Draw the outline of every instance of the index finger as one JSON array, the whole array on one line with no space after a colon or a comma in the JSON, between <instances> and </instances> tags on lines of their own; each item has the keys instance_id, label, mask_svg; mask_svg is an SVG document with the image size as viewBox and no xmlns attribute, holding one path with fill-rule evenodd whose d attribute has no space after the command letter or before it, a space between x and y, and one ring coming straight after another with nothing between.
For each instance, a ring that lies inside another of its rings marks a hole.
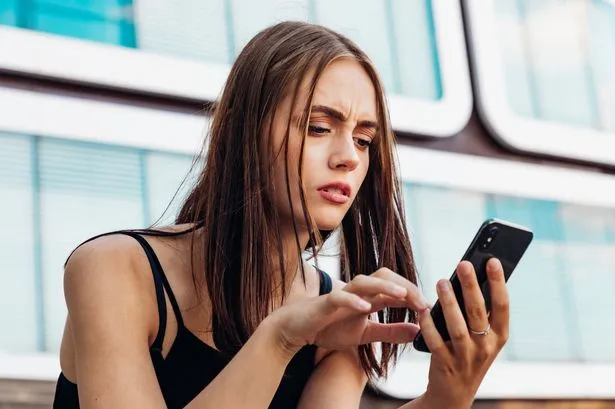
<instances>
[{"instance_id":1,"label":"index finger","mask_svg":"<svg viewBox=\"0 0 615 409\"><path fill-rule=\"evenodd\" d=\"M381 268L372 274L373 276L389 280L402 287L406 288L407 292L406 299L409 307L413 310L419 312L429 307L429 304L420 291L417 286L405 278L387 268Z\"/></svg>"}]
</instances>

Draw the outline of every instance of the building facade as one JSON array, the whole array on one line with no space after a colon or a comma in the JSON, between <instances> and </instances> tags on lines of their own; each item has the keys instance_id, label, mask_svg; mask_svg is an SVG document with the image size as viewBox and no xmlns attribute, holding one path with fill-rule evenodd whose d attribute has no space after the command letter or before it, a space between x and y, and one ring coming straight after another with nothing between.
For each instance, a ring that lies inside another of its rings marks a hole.
<instances>
[{"instance_id":1,"label":"building facade","mask_svg":"<svg viewBox=\"0 0 615 409\"><path fill-rule=\"evenodd\" d=\"M374 61L386 86L393 126L399 139L398 154L411 233L423 289L428 299L435 300L435 281L448 277L482 220L494 216L532 227L536 238L509 283L512 301L510 340L480 388L476 407L533 407L546 400L573 400L581 407L615 407L615 319L615 101L615 2L608 0L194 0L0 0L0 214L4 216L0 245L0 383L0 404L44 405L59 371L57 356L66 313L62 290L62 266L73 247L95 234L116 229L145 227L159 219L169 223L192 178L191 166L208 124L202 108L218 97L231 63L245 44L258 30L281 20L305 20L334 28L357 42ZM392 408L396 399L410 399L425 390L429 356L408 350L392 376L364 399L364 408ZM334 259L324 260L335 274L337 266Z\"/></svg>"}]
</instances>

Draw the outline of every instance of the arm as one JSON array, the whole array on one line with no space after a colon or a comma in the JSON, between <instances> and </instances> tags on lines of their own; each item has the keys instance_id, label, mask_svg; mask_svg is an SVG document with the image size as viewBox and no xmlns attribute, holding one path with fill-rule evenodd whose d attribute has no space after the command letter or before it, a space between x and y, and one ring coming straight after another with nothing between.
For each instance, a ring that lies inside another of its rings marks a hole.
<instances>
[{"instance_id":1,"label":"arm","mask_svg":"<svg viewBox=\"0 0 615 409\"><path fill-rule=\"evenodd\" d=\"M151 281L144 280L139 273L138 258L128 256L126 238L110 237L85 244L75 252L67 265L65 275L65 292L74 341L80 404L83 409L106 408L132 408L137 407L164 408L165 404L155 374L149 353L149 339L157 318L150 301ZM291 348L282 348L272 326L265 320L246 344L230 363L187 407L196 409L228 407L265 408L269 405L284 371L295 351Z\"/></svg>"},{"instance_id":2,"label":"arm","mask_svg":"<svg viewBox=\"0 0 615 409\"><path fill-rule=\"evenodd\" d=\"M302 394L298 409L307 409L316 408L327 409L340 408L347 409L359 407L361 397L367 381L367 377L360 366L357 348L340 351L334 351L327 355L318 365L309 380Z\"/></svg>"}]
</instances>

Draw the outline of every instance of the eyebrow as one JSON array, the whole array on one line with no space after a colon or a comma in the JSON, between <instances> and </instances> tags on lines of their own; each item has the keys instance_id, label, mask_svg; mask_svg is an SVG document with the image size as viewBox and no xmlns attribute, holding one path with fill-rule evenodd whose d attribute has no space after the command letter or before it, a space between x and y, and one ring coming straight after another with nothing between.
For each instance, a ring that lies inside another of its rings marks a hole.
<instances>
[{"instance_id":1,"label":"eyebrow","mask_svg":"<svg viewBox=\"0 0 615 409\"><path fill-rule=\"evenodd\" d=\"M318 112L323 113L337 120L344 122L347 120L347 117L340 111L330 107L322 105L314 105L311 110L314 114L314 112ZM358 126L366 128L370 128L377 129L378 127L377 122L369 120L363 120L358 122Z\"/></svg>"}]
</instances>

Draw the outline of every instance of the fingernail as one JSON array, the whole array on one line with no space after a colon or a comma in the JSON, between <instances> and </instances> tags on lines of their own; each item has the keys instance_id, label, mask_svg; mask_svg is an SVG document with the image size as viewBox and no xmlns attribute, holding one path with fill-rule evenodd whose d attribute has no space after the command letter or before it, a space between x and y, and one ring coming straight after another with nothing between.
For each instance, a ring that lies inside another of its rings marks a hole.
<instances>
[{"instance_id":1,"label":"fingernail","mask_svg":"<svg viewBox=\"0 0 615 409\"><path fill-rule=\"evenodd\" d=\"M446 293L451 289L450 283L448 280L444 281L445 280L438 282L438 288L441 292Z\"/></svg>"},{"instance_id":2,"label":"fingernail","mask_svg":"<svg viewBox=\"0 0 615 409\"><path fill-rule=\"evenodd\" d=\"M493 258L489 260L488 271L490 274L497 274L502 268L501 262L496 258Z\"/></svg>"}]
</instances>

